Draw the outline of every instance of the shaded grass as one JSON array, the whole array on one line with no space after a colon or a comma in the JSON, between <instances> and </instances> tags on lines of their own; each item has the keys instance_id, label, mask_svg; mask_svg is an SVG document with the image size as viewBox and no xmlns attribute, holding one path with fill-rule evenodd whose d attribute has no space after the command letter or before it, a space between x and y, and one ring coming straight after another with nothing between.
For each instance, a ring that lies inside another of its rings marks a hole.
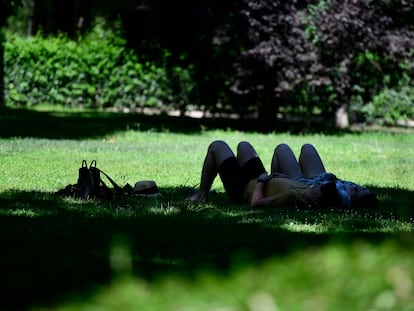
<instances>
[{"instance_id":1,"label":"shaded grass","mask_svg":"<svg viewBox=\"0 0 414 311\"><path fill-rule=\"evenodd\" d=\"M287 122L283 119L275 121L272 128L262 128L262 124L259 120L251 119L237 119L222 117L199 119L181 116L177 117L164 114L147 115L134 113L97 112L96 110L76 110L66 107L41 105L33 108L0 108L0 138L21 137L28 137L58 139L83 139L100 137L121 131L130 130L183 133L188 134L200 133L204 130L237 130L269 133L275 131L297 133L302 133L304 130L302 122ZM336 134L345 132L334 129L323 128L321 124L305 130L310 133L322 131Z\"/></svg>"},{"instance_id":2,"label":"shaded grass","mask_svg":"<svg viewBox=\"0 0 414 311\"><path fill-rule=\"evenodd\" d=\"M236 292L248 291L252 295L264 287L277 293L284 287L279 283L294 278L285 286L305 297L314 291L311 285L305 287L304 282L338 282L337 276L346 283L351 275L354 279L367 278L363 281L375 283L372 289L365 289L356 283L354 289L344 289L342 295L356 295L353 290L373 291L372 295L378 295L388 287L385 268L413 271L413 245L412 222L397 215L391 206L379 210L331 211L253 210L249 207L237 207L221 203L226 199L219 193L208 206L187 205L178 196L175 201L165 198L150 202L141 198L125 198L117 202L88 203L58 198L48 193L21 192L2 194L0 248L5 251L1 257L2 293L11 300L5 298L2 302L17 307L33 304L53 305L61 299L74 292L87 304L90 296L103 286L117 286L116 279L121 276L128 277L123 286L137 286L137 291L147 283L163 287L179 278L178 284L193 282L195 287L207 286L199 282L200 273L212 274L222 280L212 283L228 282L237 288ZM361 276L354 276L354 269L364 269L364 264L371 267ZM163 189L164 196L176 195L177 189ZM164 301L153 310L168 309L171 305ZM233 290L229 289L217 303L224 303ZM131 295L128 300L133 306L146 305L142 302L133 303L135 295ZM105 309L105 295L96 303ZM160 295L173 295L167 286ZM266 278L263 269L276 274ZM14 297L17 293L25 298L16 301ZM191 300L185 301L183 296L182 305L191 304ZM111 304L121 299L115 295ZM375 278L380 278L382 283L376 285ZM335 310L332 305L330 299L328 310ZM155 296L157 291L154 287L151 296ZM366 258L375 261L363 263ZM354 307L362 301L355 300ZM204 304L202 310L209 310ZM338 268L346 270L334 272ZM323 284L324 290L330 286ZM386 265L382 262L387 256ZM320 294L330 295L328 291Z\"/></svg>"},{"instance_id":3,"label":"shaded grass","mask_svg":"<svg viewBox=\"0 0 414 311\"><path fill-rule=\"evenodd\" d=\"M379 309L411 310L413 297L413 200L414 178L412 169L413 137L405 134L371 133L324 135L259 134L252 132L205 130L202 125L178 128L160 126L164 117L149 120L145 131L128 130L128 118L141 117L108 114L28 111L14 110L9 119L15 114L24 130L2 128L0 144L0 257L2 305L17 308L28 308L43 304L48 309L63 308L61 297L66 297L68 309L109 309L121 301L127 311L146 306L146 310L186 309L195 310L210 310L224 308L239 310L261 310L250 306L255 300L272 302L285 310L307 310L310 305L320 310ZM259 210L231 204L226 198L219 180L213 186L219 192L211 197L210 203L202 205L185 202L189 187L197 185L202 162L207 146L214 139L225 139L234 147L239 140L251 140L264 160L270 160L274 145L281 142L289 142L297 153L303 142L313 142L320 151L328 169L332 168L337 175L370 186L380 197L380 209L336 210ZM78 168L83 158L97 160L99 166L121 183L151 178L157 181L163 197L156 200L132 197L100 202L84 202L56 197L53 192L69 183L76 182ZM50 120L57 123L69 121L65 127L36 126ZM19 294L21 299L15 300L13 294ZM339 305L337 299L347 302Z\"/></svg>"},{"instance_id":4,"label":"shaded grass","mask_svg":"<svg viewBox=\"0 0 414 311\"><path fill-rule=\"evenodd\" d=\"M26 137L56 139L84 139L101 137L121 131L130 130L139 130L168 131L188 133L200 132L200 126L193 120L189 118L173 118L165 116L149 116L137 114L102 112L98 113L92 110L69 110L63 107L57 110L52 107L45 106L34 109L27 109L5 108L0 111L0 137L6 138L15 137Z\"/></svg>"}]
</instances>

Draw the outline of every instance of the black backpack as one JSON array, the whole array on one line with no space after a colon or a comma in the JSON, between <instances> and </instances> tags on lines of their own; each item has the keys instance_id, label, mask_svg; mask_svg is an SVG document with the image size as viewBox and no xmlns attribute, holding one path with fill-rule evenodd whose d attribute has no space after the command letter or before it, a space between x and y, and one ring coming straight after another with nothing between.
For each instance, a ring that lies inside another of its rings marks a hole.
<instances>
[{"instance_id":1,"label":"black backpack","mask_svg":"<svg viewBox=\"0 0 414 311\"><path fill-rule=\"evenodd\" d=\"M110 199L116 196L121 196L122 194L130 192L131 186L128 184L122 188L110 177L103 171L96 167L96 160L92 160L88 168L86 160L83 160L79 172L77 183L68 185L64 188L57 191L56 194L64 196L67 196L83 200ZM113 188L108 187L100 176L104 175L113 187Z\"/></svg>"}]
</instances>

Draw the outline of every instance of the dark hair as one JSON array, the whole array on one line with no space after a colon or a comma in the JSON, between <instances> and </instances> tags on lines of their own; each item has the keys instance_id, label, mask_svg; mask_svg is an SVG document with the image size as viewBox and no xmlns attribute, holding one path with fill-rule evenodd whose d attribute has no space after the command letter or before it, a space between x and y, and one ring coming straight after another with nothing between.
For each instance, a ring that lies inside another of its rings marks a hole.
<instances>
[{"instance_id":1,"label":"dark hair","mask_svg":"<svg viewBox=\"0 0 414 311\"><path fill-rule=\"evenodd\" d=\"M362 195L360 195L355 199L354 199L352 203L356 206L359 207L369 207L374 208L378 207L378 200L375 194L371 192L367 192Z\"/></svg>"},{"instance_id":2,"label":"dark hair","mask_svg":"<svg viewBox=\"0 0 414 311\"><path fill-rule=\"evenodd\" d=\"M340 207L342 203L341 198L336 187L336 185L335 181L332 181L325 184L321 184L320 188L321 192L321 195L319 199L319 206L323 208L334 207Z\"/></svg>"}]
</instances>

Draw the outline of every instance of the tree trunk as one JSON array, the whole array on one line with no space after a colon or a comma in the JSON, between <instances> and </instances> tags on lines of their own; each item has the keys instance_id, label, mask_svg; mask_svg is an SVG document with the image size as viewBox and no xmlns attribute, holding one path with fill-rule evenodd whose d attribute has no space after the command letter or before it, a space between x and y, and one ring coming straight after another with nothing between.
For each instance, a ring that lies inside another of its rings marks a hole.
<instances>
[{"instance_id":1,"label":"tree trunk","mask_svg":"<svg viewBox=\"0 0 414 311\"><path fill-rule=\"evenodd\" d=\"M27 20L27 25L26 32L27 36L31 36L34 35L34 31L33 26L34 28L34 8L35 4L34 0L32 1L26 1L24 5L25 16Z\"/></svg>"},{"instance_id":2,"label":"tree trunk","mask_svg":"<svg viewBox=\"0 0 414 311\"><path fill-rule=\"evenodd\" d=\"M348 105L349 104L341 104L341 106L336 110L335 117L335 124L337 128L344 129L349 127Z\"/></svg>"},{"instance_id":3,"label":"tree trunk","mask_svg":"<svg viewBox=\"0 0 414 311\"><path fill-rule=\"evenodd\" d=\"M266 84L260 97L259 114L259 118L261 121L261 130L268 131L272 131L274 128L276 114L278 110L277 104L275 100L273 88L270 84Z\"/></svg>"}]
</instances>

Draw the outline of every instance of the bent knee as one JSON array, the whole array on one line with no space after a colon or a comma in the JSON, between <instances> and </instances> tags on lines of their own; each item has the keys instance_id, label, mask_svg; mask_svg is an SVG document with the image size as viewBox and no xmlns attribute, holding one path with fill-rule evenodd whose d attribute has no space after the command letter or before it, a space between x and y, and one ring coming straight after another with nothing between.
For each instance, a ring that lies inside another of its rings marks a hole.
<instances>
[{"instance_id":1,"label":"bent knee","mask_svg":"<svg viewBox=\"0 0 414 311\"><path fill-rule=\"evenodd\" d=\"M248 142L246 141L242 141L238 143L237 148L238 153L242 152L244 150L249 149L249 150L253 149L252 145Z\"/></svg>"},{"instance_id":2,"label":"bent knee","mask_svg":"<svg viewBox=\"0 0 414 311\"><path fill-rule=\"evenodd\" d=\"M227 145L227 143L225 141L221 140L214 140L214 141L210 143L209 147L219 146L223 145Z\"/></svg>"},{"instance_id":3,"label":"bent knee","mask_svg":"<svg viewBox=\"0 0 414 311\"><path fill-rule=\"evenodd\" d=\"M301 148L301 153L307 152L311 151L309 152L316 152L316 148L311 144L309 143L305 143L307 144L303 144Z\"/></svg>"},{"instance_id":4,"label":"bent knee","mask_svg":"<svg viewBox=\"0 0 414 311\"><path fill-rule=\"evenodd\" d=\"M278 153L283 152L287 150L291 150L291 148L286 143L282 143L278 145L277 145L274 150L274 153Z\"/></svg>"},{"instance_id":5,"label":"bent knee","mask_svg":"<svg viewBox=\"0 0 414 311\"><path fill-rule=\"evenodd\" d=\"M226 142L222 140L216 140L212 142L211 142L208 148L210 151L219 150L225 148L229 148Z\"/></svg>"}]
</instances>

